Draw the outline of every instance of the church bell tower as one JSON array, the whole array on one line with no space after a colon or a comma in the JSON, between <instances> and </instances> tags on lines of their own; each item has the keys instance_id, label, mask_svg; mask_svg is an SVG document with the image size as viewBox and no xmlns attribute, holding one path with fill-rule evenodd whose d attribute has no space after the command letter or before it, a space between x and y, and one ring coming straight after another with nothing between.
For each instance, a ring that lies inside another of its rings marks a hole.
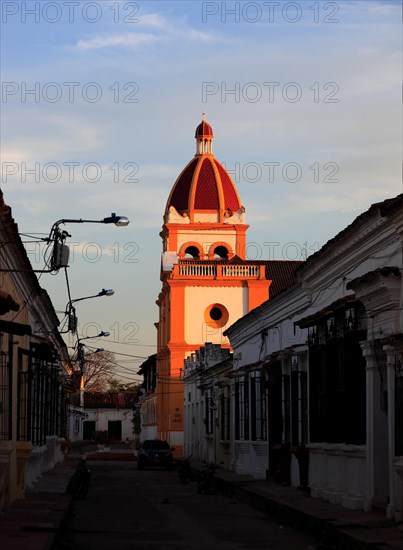
<instances>
[{"instance_id":1,"label":"church bell tower","mask_svg":"<svg viewBox=\"0 0 403 550\"><path fill-rule=\"evenodd\" d=\"M157 357L157 437L167 439L180 455L183 449L183 387L182 376L185 358L207 342L230 348L227 338L222 334L226 329L249 311L268 299L271 281L266 278L266 262L246 260L246 232L249 226L245 223L245 211L233 181L226 170L213 154L213 129L204 118L195 130L196 154L179 175L172 188L166 205L161 236L163 245L161 267L162 288L157 301L159 309Z\"/></svg>"}]
</instances>

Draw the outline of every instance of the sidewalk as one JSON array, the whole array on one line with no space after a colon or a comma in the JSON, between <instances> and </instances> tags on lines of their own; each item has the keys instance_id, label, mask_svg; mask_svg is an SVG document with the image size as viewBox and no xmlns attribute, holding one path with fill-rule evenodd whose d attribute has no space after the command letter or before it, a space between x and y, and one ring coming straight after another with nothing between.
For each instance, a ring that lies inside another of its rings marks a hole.
<instances>
[{"instance_id":1,"label":"sidewalk","mask_svg":"<svg viewBox=\"0 0 403 550\"><path fill-rule=\"evenodd\" d=\"M53 469L45 473L32 489L27 490L25 499L13 502L0 517L0 550L50 550L54 545L68 518L73 499L72 495L65 495L67 487L75 471L79 460L82 454L86 455L87 460L125 460L134 461L134 450L123 445L116 444L109 452L98 452L98 446L90 442L83 441L71 447L72 454L69 454L63 462L57 463Z\"/></svg>"},{"instance_id":2,"label":"sidewalk","mask_svg":"<svg viewBox=\"0 0 403 550\"><path fill-rule=\"evenodd\" d=\"M370 549L403 549L403 531L393 522L387 519L384 512L380 511L365 512L350 510L339 505L326 502L318 498L313 498L293 487L285 486L269 481L255 480L249 476L241 476L228 471L218 470L215 475L221 481L225 494L229 494L241 501L274 517L282 523L287 524L318 537L322 543L331 548L353 550Z\"/></svg>"},{"instance_id":3,"label":"sidewalk","mask_svg":"<svg viewBox=\"0 0 403 550\"><path fill-rule=\"evenodd\" d=\"M4 515L0 516L0 550L50 550L57 539L58 534L62 531L63 526L67 519L73 496L65 494L69 482L75 471L79 457L72 455L65 460L59 463L50 471L45 473L32 490L27 490L25 499L16 501L6 508Z\"/></svg>"}]
</instances>

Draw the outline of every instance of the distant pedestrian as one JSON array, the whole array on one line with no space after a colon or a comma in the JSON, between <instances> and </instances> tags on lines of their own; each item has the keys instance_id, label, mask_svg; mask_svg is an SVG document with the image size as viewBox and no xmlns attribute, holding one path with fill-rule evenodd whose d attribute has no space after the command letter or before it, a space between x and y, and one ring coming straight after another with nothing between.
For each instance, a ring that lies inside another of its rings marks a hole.
<instances>
[{"instance_id":1,"label":"distant pedestrian","mask_svg":"<svg viewBox=\"0 0 403 550\"><path fill-rule=\"evenodd\" d=\"M75 473L70 481L69 485L66 491L68 494L72 494L76 498L82 499L86 497L88 493L91 474L91 471L88 467L86 461L86 457L83 456L78 463Z\"/></svg>"}]
</instances>

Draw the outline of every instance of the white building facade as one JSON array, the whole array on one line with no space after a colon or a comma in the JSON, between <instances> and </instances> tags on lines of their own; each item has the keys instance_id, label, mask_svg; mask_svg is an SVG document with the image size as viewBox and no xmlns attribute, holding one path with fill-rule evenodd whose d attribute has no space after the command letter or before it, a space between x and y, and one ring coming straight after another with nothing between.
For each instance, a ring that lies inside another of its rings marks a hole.
<instances>
[{"instance_id":1,"label":"white building facade","mask_svg":"<svg viewBox=\"0 0 403 550\"><path fill-rule=\"evenodd\" d=\"M403 195L374 205L299 267L296 273L297 282L239 320L226 331L234 352L232 406L234 413L233 469L240 473L248 473L257 478L269 476L278 481L309 489L312 496L339 503L349 508L368 510L375 505L384 507L388 517L400 519L402 512L403 431L403 333L402 247L403 227Z\"/></svg>"},{"instance_id":2,"label":"white building facade","mask_svg":"<svg viewBox=\"0 0 403 550\"><path fill-rule=\"evenodd\" d=\"M218 344L206 343L205 345L185 359L184 378L184 414L185 420L184 435L185 445L184 450L185 456L191 456L196 460L218 463L222 463L226 469L231 469L231 424L231 385L228 376L232 369L231 352Z\"/></svg>"}]
</instances>

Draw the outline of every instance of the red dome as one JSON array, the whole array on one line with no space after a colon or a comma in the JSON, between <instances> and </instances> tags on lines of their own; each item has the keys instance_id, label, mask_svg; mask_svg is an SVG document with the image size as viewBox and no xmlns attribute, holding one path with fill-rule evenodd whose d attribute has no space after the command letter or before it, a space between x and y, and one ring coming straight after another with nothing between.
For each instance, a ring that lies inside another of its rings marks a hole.
<instances>
[{"instance_id":1,"label":"red dome","mask_svg":"<svg viewBox=\"0 0 403 550\"><path fill-rule=\"evenodd\" d=\"M166 213L171 205L179 212L187 212L191 218L192 211L210 211L214 210L224 212L228 209L235 213L241 206L241 202L234 184L224 167L211 155L197 155L187 165L177 179L174 185L167 203Z\"/></svg>"},{"instance_id":2,"label":"red dome","mask_svg":"<svg viewBox=\"0 0 403 550\"><path fill-rule=\"evenodd\" d=\"M214 138L212 127L203 119L201 123L197 126L195 133L195 138L205 137L208 136L212 138L213 136Z\"/></svg>"}]
</instances>

